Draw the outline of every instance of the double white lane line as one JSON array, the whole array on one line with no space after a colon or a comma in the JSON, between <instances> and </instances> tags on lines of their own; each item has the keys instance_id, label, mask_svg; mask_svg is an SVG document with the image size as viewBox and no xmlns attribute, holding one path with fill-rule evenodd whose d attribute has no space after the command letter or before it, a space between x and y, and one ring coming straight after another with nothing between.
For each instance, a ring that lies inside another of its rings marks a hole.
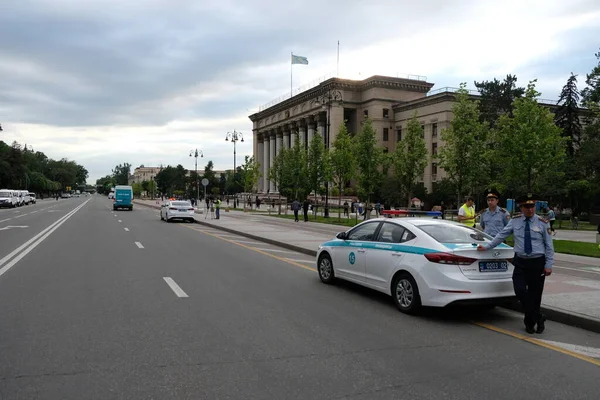
<instances>
[{"instance_id":1,"label":"double white lane line","mask_svg":"<svg viewBox=\"0 0 600 400\"><path fill-rule=\"evenodd\" d=\"M0 260L0 277L4 274L37 246L80 209L86 205L91 199L89 199L56 221L22 245Z\"/></svg>"}]
</instances>

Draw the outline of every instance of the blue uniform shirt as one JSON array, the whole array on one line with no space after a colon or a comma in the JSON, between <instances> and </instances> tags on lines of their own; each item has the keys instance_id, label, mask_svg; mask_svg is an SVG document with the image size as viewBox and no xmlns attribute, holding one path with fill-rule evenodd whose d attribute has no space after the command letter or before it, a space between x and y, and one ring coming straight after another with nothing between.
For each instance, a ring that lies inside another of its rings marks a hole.
<instances>
[{"instance_id":1,"label":"blue uniform shirt","mask_svg":"<svg viewBox=\"0 0 600 400\"><path fill-rule=\"evenodd\" d=\"M530 224L530 228L532 243L532 252L529 256L525 254L524 238L525 232L525 217L522 215L516 218L511 219L501 232L497 234L491 242L483 245L487 249L494 248L502 242L512 234L514 238L514 250L516 255L523 258L532 258L541 256L545 256L545 268L551 269L554 261L554 251L552 237L547 233L548 224L544 222L535 214L531 217Z\"/></svg>"},{"instance_id":2,"label":"blue uniform shirt","mask_svg":"<svg viewBox=\"0 0 600 400\"><path fill-rule=\"evenodd\" d=\"M495 237L499 232L501 232L508 223L508 214L506 210L496 206L496 209L493 213L488 207L481 215L480 220L480 224L485 233Z\"/></svg>"}]
</instances>

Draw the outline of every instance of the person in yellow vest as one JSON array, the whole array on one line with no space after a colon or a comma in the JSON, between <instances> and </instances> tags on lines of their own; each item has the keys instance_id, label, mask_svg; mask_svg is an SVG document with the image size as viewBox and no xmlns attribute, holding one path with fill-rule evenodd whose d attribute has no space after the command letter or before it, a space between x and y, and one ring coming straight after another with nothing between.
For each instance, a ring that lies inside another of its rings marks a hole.
<instances>
[{"instance_id":1,"label":"person in yellow vest","mask_svg":"<svg viewBox=\"0 0 600 400\"><path fill-rule=\"evenodd\" d=\"M465 204L460 207L458 213L458 222L470 227L475 227L476 223L475 220L476 215L475 214L474 199L469 196L466 200Z\"/></svg>"}]
</instances>

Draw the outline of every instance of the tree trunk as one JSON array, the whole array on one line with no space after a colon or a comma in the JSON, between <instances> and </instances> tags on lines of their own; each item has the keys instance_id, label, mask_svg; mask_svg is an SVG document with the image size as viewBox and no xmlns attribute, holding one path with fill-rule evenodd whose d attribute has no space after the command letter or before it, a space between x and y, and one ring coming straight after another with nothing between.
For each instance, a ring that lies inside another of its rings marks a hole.
<instances>
[{"instance_id":1,"label":"tree trunk","mask_svg":"<svg viewBox=\"0 0 600 400\"><path fill-rule=\"evenodd\" d=\"M341 220L341 212L342 202L341 204L342 196L342 185L339 185L339 197L338 214L338 220Z\"/></svg>"}]
</instances>

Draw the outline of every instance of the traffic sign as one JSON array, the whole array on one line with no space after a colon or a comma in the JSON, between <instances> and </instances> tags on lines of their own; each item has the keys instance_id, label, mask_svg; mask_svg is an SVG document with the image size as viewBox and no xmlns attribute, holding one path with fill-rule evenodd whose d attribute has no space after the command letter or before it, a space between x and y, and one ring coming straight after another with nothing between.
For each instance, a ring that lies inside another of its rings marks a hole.
<instances>
[{"instance_id":1,"label":"traffic sign","mask_svg":"<svg viewBox=\"0 0 600 400\"><path fill-rule=\"evenodd\" d=\"M209 180L207 178L203 178L201 181L202 185L206 187L209 184Z\"/></svg>"}]
</instances>

